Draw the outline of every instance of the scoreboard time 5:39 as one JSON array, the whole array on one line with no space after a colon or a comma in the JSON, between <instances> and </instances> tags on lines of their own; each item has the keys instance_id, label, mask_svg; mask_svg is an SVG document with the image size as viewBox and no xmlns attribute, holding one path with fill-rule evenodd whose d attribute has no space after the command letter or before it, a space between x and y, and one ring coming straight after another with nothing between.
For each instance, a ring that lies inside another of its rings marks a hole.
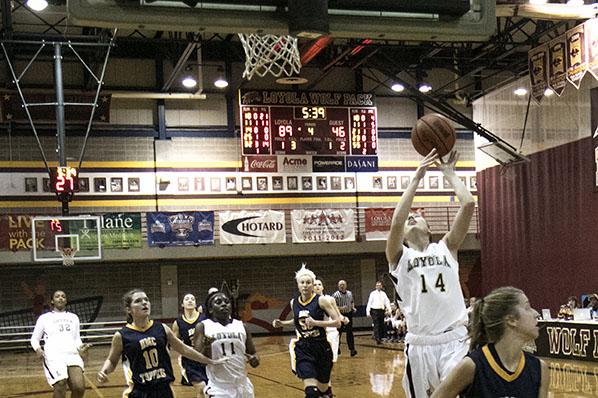
<instances>
[{"instance_id":1,"label":"scoreboard time 5:39","mask_svg":"<svg viewBox=\"0 0 598 398\"><path fill-rule=\"evenodd\" d=\"M243 155L376 155L378 146L377 127L377 113L373 94L359 93L243 90L240 93L240 120Z\"/></svg>"}]
</instances>

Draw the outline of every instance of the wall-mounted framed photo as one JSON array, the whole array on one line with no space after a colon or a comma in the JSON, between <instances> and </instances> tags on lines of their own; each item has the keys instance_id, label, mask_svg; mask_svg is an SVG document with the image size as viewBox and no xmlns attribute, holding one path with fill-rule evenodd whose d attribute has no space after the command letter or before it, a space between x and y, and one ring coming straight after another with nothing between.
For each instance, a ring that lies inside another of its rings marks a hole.
<instances>
[{"instance_id":1,"label":"wall-mounted framed photo","mask_svg":"<svg viewBox=\"0 0 598 398\"><path fill-rule=\"evenodd\" d=\"M302 190L311 190L313 189L313 185L312 178L311 176L302 176Z\"/></svg>"},{"instance_id":2,"label":"wall-mounted framed photo","mask_svg":"<svg viewBox=\"0 0 598 398\"><path fill-rule=\"evenodd\" d=\"M297 190L298 188L298 177L296 176L287 176L287 189L290 190Z\"/></svg>"},{"instance_id":3,"label":"wall-mounted framed photo","mask_svg":"<svg viewBox=\"0 0 598 398\"><path fill-rule=\"evenodd\" d=\"M94 192L106 192L107 190L106 178L102 177L96 177L93 179L94 183Z\"/></svg>"},{"instance_id":4,"label":"wall-mounted framed photo","mask_svg":"<svg viewBox=\"0 0 598 398\"><path fill-rule=\"evenodd\" d=\"M123 192L123 181L122 177L112 177L110 180L110 191L113 192Z\"/></svg>"},{"instance_id":5,"label":"wall-mounted framed photo","mask_svg":"<svg viewBox=\"0 0 598 398\"><path fill-rule=\"evenodd\" d=\"M180 176L182 177L178 177L177 182L178 182L177 187L179 192L184 192L189 191L189 179L188 177L184 177Z\"/></svg>"},{"instance_id":6,"label":"wall-mounted framed photo","mask_svg":"<svg viewBox=\"0 0 598 398\"><path fill-rule=\"evenodd\" d=\"M331 180L331 190L341 190L342 188L342 180L340 176L332 176L330 180Z\"/></svg>"},{"instance_id":7,"label":"wall-mounted framed photo","mask_svg":"<svg viewBox=\"0 0 598 398\"><path fill-rule=\"evenodd\" d=\"M252 177L242 177L241 183L242 185L242 190L249 191L253 190L253 186Z\"/></svg>"},{"instance_id":8,"label":"wall-mounted framed photo","mask_svg":"<svg viewBox=\"0 0 598 398\"><path fill-rule=\"evenodd\" d=\"M140 179L137 177L129 177L128 180L128 191L131 192L139 192L140 190Z\"/></svg>"},{"instance_id":9,"label":"wall-mounted framed photo","mask_svg":"<svg viewBox=\"0 0 598 398\"><path fill-rule=\"evenodd\" d=\"M281 176L273 176L272 179L272 189L275 190L283 190L283 177Z\"/></svg>"},{"instance_id":10,"label":"wall-mounted framed photo","mask_svg":"<svg viewBox=\"0 0 598 398\"><path fill-rule=\"evenodd\" d=\"M35 177L26 177L24 181L25 185L25 192L37 192L38 190L38 185L37 178Z\"/></svg>"},{"instance_id":11,"label":"wall-mounted framed photo","mask_svg":"<svg viewBox=\"0 0 598 398\"><path fill-rule=\"evenodd\" d=\"M78 179L79 185L79 192L88 192L90 191L89 178L87 177L82 177Z\"/></svg>"},{"instance_id":12,"label":"wall-mounted framed photo","mask_svg":"<svg viewBox=\"0 0 598 398\"><path fill-rule=\"evenodd\" d=\"M264 176L262 176L256 178L256 186L258 191L267 191L268 189L268 177Z\"/></svg>"},{"instance_id":13,"label":"wall-mounted framed photo","mask_svg":"<svg viewBox=\"0 0 598 398\"><path fill-rule=\"evenodd\" d=\"M316 176L317 190L327 190L328 186L327 176L319 176L317 178Z\"/></svg>"},{"instance_id":14,"label":"wall-mounted framed photo","mask_svg":"<svg viewBox=\"0 0 598 398\"><path fill-rule=\"evenodd\" d=\"M392 190L396 190L397 188L397 177L395 176L387 176L387 189Z\"/></svg>"}]
</instances>

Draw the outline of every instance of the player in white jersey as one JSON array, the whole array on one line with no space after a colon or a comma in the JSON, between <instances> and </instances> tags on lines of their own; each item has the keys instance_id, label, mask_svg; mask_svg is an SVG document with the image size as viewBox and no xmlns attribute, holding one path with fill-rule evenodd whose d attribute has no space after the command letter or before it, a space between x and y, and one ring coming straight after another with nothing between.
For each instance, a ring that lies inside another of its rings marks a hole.
<instances>
[{"instance_id":1,"label":"player in white jersey","mask_svg":"<svg viewBox=\"0 0 598 398\"><path fill-rule=\"evenodd\" d=\"M405 316L408 330L405 340L405 354L407 359L403 384L407 397L412 398L428 397L457 363L467 354L468 348L466 327L468 319L459 279L459 266L457 260L457 252L466 236L476 204L471 194L454 171L458 156L454 150L447 161L440 159L434 149L422 160L410 184L404 193L394 212L386 247L386 256L389 263L389 270L397 292L400 308ZM432 163L438 167L452 186L460 202L460 208L448 233L437 243L432 243L429 225L421 215L411 209L417 186Z\"/></svg>"},{"instance_id":2,"label":"player in white jersey","mask_svg":"<svg viewBox=\"0 0 598 398\"><path fill-rule=\"evenodd\" d=\"M257 367L260 363L250 334L242 322L231 318L231 301L222 291L212 295L207 302L207 319L197 324L194 336L194 347L213 359L228 358L228 362L217 365L207 365L208 383L204 391L206 398L254 398L253 385L247 376L246 361L253 367Z\"/></svg>"},{"instance_id":3,"label":"player in white jersey","mask_svg":"<svg viewBox=\"0 0 598 398\"><path fill-rule=\"evenodd\" d=\"M51 301L53 310L40 316L37 321L30 341L32 348L42 358L44 371L48 382L53 387L53 398L62 398L66 397L67 384L71 392L71 398L82 398L85 391L85 384L83 376L84 365L80 353L84 353L90 345L82 343L80 336L80 322L78 316L65 310L67 302L66 294L59 290L53 293ZM44 340L43 349L40 343Z\"/></svg>"}]
</instances>

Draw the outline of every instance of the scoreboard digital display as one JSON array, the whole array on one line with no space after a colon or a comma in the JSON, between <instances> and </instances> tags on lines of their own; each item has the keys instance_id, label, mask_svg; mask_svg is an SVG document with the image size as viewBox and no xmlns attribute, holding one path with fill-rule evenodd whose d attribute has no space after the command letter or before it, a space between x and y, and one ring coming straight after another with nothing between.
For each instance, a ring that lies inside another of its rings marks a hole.
<instances>
[{"instance_id":1,"label":"scoreboard digital display","mask_svg":"<svg viewBox=\"0 0 598 398\"><path fill-rule=\"evenodd\" d=\"M242 148L242 155L377 155L378 140L377 131L377 112L372 94L321 92L253 91L242 92L240 94L240 105Z\"/></svg>"}]
</instances>

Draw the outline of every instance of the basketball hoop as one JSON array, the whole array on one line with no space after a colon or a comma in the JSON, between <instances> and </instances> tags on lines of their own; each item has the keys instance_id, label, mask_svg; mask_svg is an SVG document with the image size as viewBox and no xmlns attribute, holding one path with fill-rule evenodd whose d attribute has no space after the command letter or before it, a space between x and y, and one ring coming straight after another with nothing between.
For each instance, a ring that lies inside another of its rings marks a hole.
<instances>
[{"instance_id":1,"label":"basketball hoop","mask_svg":"<svg viewBox=\"0 0 598 398\"><path fill-rule=\"evenodd\" d=\"M77 249L73 248L63 247L60 252L62 259L63 266L68 267L69 267L73 266L75 262L74 258L77 251Z\"/></svg>"},{"instance_id":2,"label":"basketball hoop","mask_svg":"<svg viewBox=\"0 0 598 398\"><path fill-rule=\"evenodd\" d=\"M246 57L245 66L243 77L249 80L255 75L263 77L267 74L271 74L278 78L283 74L290 76L299 74L301 67L301 63L300 56L297 44L297 39L289 35L280 36L269 34L264 35L239 33L238 35L243 45Z\"/></svg>"}]
</instances>

